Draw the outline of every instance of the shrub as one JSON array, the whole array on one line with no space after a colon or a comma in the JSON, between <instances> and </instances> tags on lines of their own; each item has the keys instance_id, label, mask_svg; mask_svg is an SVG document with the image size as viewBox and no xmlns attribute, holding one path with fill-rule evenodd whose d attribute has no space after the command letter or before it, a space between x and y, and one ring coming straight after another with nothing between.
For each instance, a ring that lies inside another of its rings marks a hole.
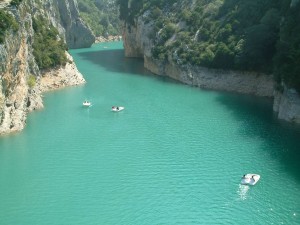
<instances>
[{"instance_id":1,"label":"shrub","mask_svg":"<svg viewBox=\"0 0 300 225\"><path fill-rule=\"evenodd\" d=\"M27 80L27 83L30 89L34 87L36 83L36 77L34 75L30 75Z\"/></svg>"},{"instance_id":2,"label":"shrub","mask_svg":"<svg viewBox=\"0 0 300 225\"><path fill-rule=\"evenodd\" d=\"M17 31L19 27L19 26L15 19L12 15L8 13L3 10L0 9L0 44L4 42L5 34L7 30L12 29L13 31Z\"/></svg>"},{"instance_id":3,"label":"shrub","mask_svg":"<svg viewBox=\"0 0 300 225\"><path fill-rule=\"evenodd\" d=\"M23 0L12 0L10 3L11 6L19 6Z\"/></svg>"},{"instance_id":4,"label":"shrub","mask_svg":"<svg viewBox=\"0 0 300 225\"><path fill-rule=\"evenodd\" d=\"M67 46L64 42L63 38L58 36L58 32L56 28L51 25L46 21L42 18L33 19L33 27L35 32L34 37L33 50L33 54L40 69L45 69L50 68L61 65L65 65L67 61L67 56L66 58L65 51L67 50Z\"/></svg>"}]
</instances>

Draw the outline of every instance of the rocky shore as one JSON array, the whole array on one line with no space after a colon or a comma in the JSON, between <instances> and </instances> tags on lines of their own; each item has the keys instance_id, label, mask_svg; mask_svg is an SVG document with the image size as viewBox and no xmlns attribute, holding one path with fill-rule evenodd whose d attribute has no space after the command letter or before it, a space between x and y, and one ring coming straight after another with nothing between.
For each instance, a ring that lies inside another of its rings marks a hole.
<instances>
[{"instance_id":1,"label":"rocky shore","mask_svg":"<svg viewBox=\"0 0 300 225\"><path fill-rule=\"evenodd\" d=\"M274 98L274 103L273 110L278 113L278 118L284 120L291 122L300 123L300 95L295 90L285 87L283 91L279 92L275 89L276 83L271 75L267 75L263 74L244 71L230 71L206 68L188 65L183 66L176 64L171 60L172 56L170 54L167 60L162 61L154 59L151 50L155 43L149 34L153 33L155 23L147 22L144 21L143 16L141 16L136 20L134 25L126 23L123 26L123 43L125 51L125 56L130 57L136 57L143 58L145 68L158 75L167 76L186 84L202 88L209 89L227 91L253 95Z\"/></svg>"},{"instance_id":2,"label":"rocky shore","mask_svg":"<svg viewBox=\"0 0 300 225\"><path fill-rule=\"evenodd\" d=\"M41 72L41 76L37 77L36 81L35 86L29 89L25 81L21 82L25 85L18 85L15 91L15 94L6 100L5 105L2 112L2 120L0 126L0 135L2 135L20 131L23 129L26 123L27 114L32 111L41 109L45 106L43 106L42 94L48 91L55 90L70 86L74 86L83 84L86 82L82 75L78 70L71 56L67 53L69 61L65 66L60 67L47 71Z\"/></svg>"},{"instance_id":3,"label":"rocky shore","mask_svg":"<svg viewBox=\"0 0 300 225\"><path fill-rule=\"evenodd\" d=\"M20 131L25 127L28 112L43 108L42 94L43 92L85 83L84 79L77 69L72 57L67 52L68 62L64 66L57 68L52 68L47 71L40 71L33 53L34 32L33 25L33 18L41 18L54 26L66 42L68 48L74 48L89 47L93 44L95 39L92 33L80 18L76 0L23 0L18 7L9 7L5 8L6 12L13 16L18 26L17 32L11 29L6 31L3 43L0 43L0 135Z\"/></svg>"},{"instance_id":4,"label":"rocky shore","mask_svg":"<svg viewBox=\"0 0 300 225\"><path fill-rule=\"evenodd\" d=\"M49 91L63 88L69 86L75 86L83 84L86 82L82 75L78 70L73 60L72 56L68 53L66 53L69 61L64 67L61 67L47 71L42 72L42 76L38 84L40 92L45 92Z\"/></svg>"},{"instance_id":5,"label":"rocky shore","mask_svg":"<svg viewBox=\"0 0 300 225\"><path fill-rule=\"evenodd\" d=\"M122 36L109 36L107 37L101 36L95 38L95 43L99 43L108 42L120 41L122 40Z\"/></svg>"}]
</instances>

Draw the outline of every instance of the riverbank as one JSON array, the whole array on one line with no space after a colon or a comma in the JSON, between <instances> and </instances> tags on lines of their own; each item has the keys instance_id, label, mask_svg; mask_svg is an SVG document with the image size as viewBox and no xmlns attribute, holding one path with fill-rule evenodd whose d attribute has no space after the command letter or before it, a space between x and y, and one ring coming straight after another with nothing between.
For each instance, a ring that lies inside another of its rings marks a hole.
<instances>
[{"instance_id":1,"label":"riverbank","mask_svg":"<svg viewBox=\"0 0 300 225\"><path fill-rule=\"evenodd\" d=\"M274 104L273 108L274 112L278 113L278 118L289 122L300 123L300 95L293 89L289 89L286 86L283 92L278 92L276 89L276 83L273 78L273 76L255 72L245 71L238 71L215 69L189 65L190 64L184 65L178 64L172 60L173 55L169 55L166 60L158 60L153 58L152 53L152 49L154 42L148 34L153 31L153 23L146 23L141 16L137 20L135 25L126 24L123 28L123 40L126 57L136 57L144 59L144 67L155 74L169 77L185 84L201 88L215 90L226 91L265 97L269 97L274 99Z\"/></svg>"},{"instance_id":2,"label":"riverbank","mask_svg":"<svg viewBox=\"0 0 300 225\"><path fill-rule=\"evenodd\" d=\"M39 83L39 88L42 93L48 91L55 90L70 86L74 86L78 85L83 84L86 82L82 75L78 70L73 60L72 56L68 53L66 53L69 61L64 67L61 67L47 71L42 72L42 76Z\"/></svg>"},{"instance_id":3,"label":"riverbank","mask_svg":"<svg viewBox=\"0 0 300 225\"><path fill-rule=\"evenodd\" d=\"M143 62L138 59L125 59L121 42L109 42L83 49L69 50L76 64L87 81L86 85L45 94L44 103L47 109L30 115L26 127L21 133L0 138L0 149L1 225L32 224L50 225L57 224L103 224L107 225L136 224L148 225L159 224L223 224L225 220L229 224L277 224L281 222L292 225L298 224L300 204L300 175L299 170L300 128L279 122L273 117L271 101L265 98L212 91L206 91L154 76L143 68ZM261 175L261 180L253 187L240 186L240 179L243 174L254 170ZM111 112L111 105L123 105L127 109L118 113ZM83 108L80 101L86 98L93 102L93 107ZM219 176L224 170L225 176ZM280 177L280 182L273 177Z\"/></svg>"},{"instance_id":4,"label":"riverbank","mask_svg":"<svg viewBox=\"0 0 300 225\"><path fill-rule=\"evenodd\" d=\"M42 93L49 90L53 90L68 86L81 84L85 82L83 78L76 69L76 66L70 58L65 66L42 72L37 63L36 57L41 57L45 60L49 60L55 53L40 48L39 56L34 55L34 40L39 33L33 28L34 20L38 14L43 25L48 26L52 25L56 28L61 40L65 40L69 49L90 47L94 42L94 37L92 33L79 17L76 0L63 0L59 1L45 0L42 5L40 1L27 1L23 0L18 7L6 7L4 11L12 17L9 20L13 21L14 26L7 29L0 46L0 135L21 131L25 126L28 112L43 108ZM2 6L9 5L9 1L5 1L1 0ZM50 38L46 35L41 35L45 38Z\"/></svg>"},{"instance_id":5,"label":"riverbank","mask_svg":"<svg viewBox=\"0 0 300 225\"><path fill-rule=\"evenodd\" d=\"M68 61L66 65L61 67L55 68L47 71L41 72L41 76L37 77L35 81L35 85L29 90L25 80L21 82L22 84L17 87L14 94L11 98L6 100L6 104L3 108L3 114L0 129L0 135L4 135L17 132L23 130L26 124L27 114L30 112L44 108L42 97L42 94L48 91L57 90L65 87L72 86L80 85L86 83L86 82L82 75L78 70L75 64L71 55L66 52L67 58L68 56ZM23 97L29 95L25 98Z\"/></svg>"},{"instance_id":6,"label":"riverbank","mask_svg":"<svg viewBox=\"0 0 300 225\"><path fill-rule=\"evenodd\" d=\"M122 41L122 36L110 36L106 37L102 36L97 37L95 38L95 42L96 44L98 43L109 42Z\"/></svg>"}]
</instances>

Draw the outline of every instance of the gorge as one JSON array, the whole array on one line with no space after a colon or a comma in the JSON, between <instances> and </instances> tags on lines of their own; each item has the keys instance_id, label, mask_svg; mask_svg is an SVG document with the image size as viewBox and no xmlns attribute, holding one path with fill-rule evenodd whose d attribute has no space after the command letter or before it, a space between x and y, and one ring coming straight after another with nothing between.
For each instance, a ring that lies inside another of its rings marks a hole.
<instances>
[{"instance_id":1,"label":"gorge","mask_svg":"<svg viewBox=\"0 0 300 225\"><path fill-rule=\"evenodd\" d=\"M167 76L186 84L202 88L234 92L272 98L274 99L273 110L278 113L278 118L288 121L298 123L300 122L300 100L298 91L283 80L278 84L278 78L260 71L224 68L217 65L211 67L208 62L214 57L219 56L219 60L231 63L231 54L218 56L217 52L211 52L217 45L211 44L204 49L200 41L206 40L209 31L200 23L204 19L215 19L216 13L227 5L233 4L229 1L225 1L223 7L219 1L213 1L206 5L201 1L195 1L185 0L180 3L175 1L166 4L162 0L157 6L140 1L121 1L120 16L123 21L123 41L126 57L138 57L143 59L145 68L157 75ZM85 83L84 79L77 69L70 55L66 52L61 64L50 65L43 51L33 50L39 45L34 42L37 37L36 26L44 23L52 27L57 42L62 42L68 45L66 49L90 47L95 41L93 33L85 24L80 17L76 0L25 0L17 1L16 5L9 5L9 1L4 1L0 6L1 13L11 15L18 28L8 27L3 36L4 40L0 45L0 134L23 130L28 112L43 107L42 98L42 92L46 90ZM192 27L194 23L190 18L194 16L199 3L202 7L204 18L198 18L200 28L196 30ZM233 32L230 27L225 25L217 32L223 32L224 41L233 39L229 34ZM276 20L276 12L269 10L261 21L268 21L267 15L272 14L271 19ZM299 1L291 1L286 8L299 9ZM192 63L199 58L209 64L205 66ZM242 41L236 41L235 49L244 46ZM200 44L194 49L189 48L198 40ZM39 35L41 43L47 44L43 41L43 35ZM186 36L192 37L191 41L186 42ZM54 52L51 57L56 57ZM196 55L191 53L198 51ZM145 9L140 7L144 4Z\"/></svg>"},{"instance_id":2,"label":"gorge","mask_svg":"<svg viewBox=\"0 0 300 225\"><path fill-rule=\"evenodd\" d=\"M0 0L0 214L0 225L111 225L136 224L141 225L208 224L281 224L298 225L300 212L300 153L300 127L297 123L297 101L298 95L297 76L280 76L282 83L267 69L274 70L270 54L267 61L255 55L257 48L246 48L238 32L231 33L230 26L223 26L218 22L233 18L239 10L232 10L231 4L250 7L245 23L251 22L259 12L263 14L270 4L286 1L260 0L115 0L126 5L127 12L123 18L123 40L93 44L95 39L85 19L96 18L88 10L81 21L80 2L81 10L93 3L114 2L114 0L18 0L6 1ZM279 10L275 8L249 30L274 31L272 21L277 21ZM283 52L290 56L289 45L294 46L293 57L297 59L297 41L300 37L297 23L292 26L289 37L281 37L287 41ZM229 6L231 17L211 18L197 18L198 10L209 17L217 10L215 3ZM247 173L260 174L260 181L254 186L241 185L241 177ZM272 40L272 45L264 45L269 51L274 45L273 32L259 32L253 44L261 45L266 37ZM294 61L287 61L280 55L283 64L275 64L279 69L288 68L286 72L297 74L297 64L293 67L286 66ZM252 59L243 61L245 70L232 52L245 54ZM121 112L112 112L112 106L125 106ZM86 99L92 103L89 108L81 105ZM194 7L198 3L207 4L204 8ZM258 6L264 8L263 13L256 10ZM278 114L273 112L273 107L280 109ZM261 70L248 69L257 65ZM136 8L142 4L147 10ZM278 95L287 97L274 97L275 89ZM278 118L287 118L291 123ZM299 1L293 1L294 8ZM184 9L191 6L190 11ZM114 10L118 7L108 7ZM182 9L183 14L177 14Z\"/></svg>"}]
</instances>

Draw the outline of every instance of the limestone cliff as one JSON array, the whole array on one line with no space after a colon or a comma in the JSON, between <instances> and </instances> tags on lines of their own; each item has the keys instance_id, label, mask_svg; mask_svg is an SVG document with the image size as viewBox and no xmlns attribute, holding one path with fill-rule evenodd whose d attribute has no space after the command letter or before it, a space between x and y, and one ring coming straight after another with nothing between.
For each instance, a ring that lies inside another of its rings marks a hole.
<instances>
[{"instance_id":1,"label":"limestone cliff","mask_svg":"<svg viewBox=\"0 0 300 225\"><path fill-rule=\"evenodd\" d=\"M135 21L135 25L124 24L123 33L123 38L126 57L140 57L144 58L144 66L153 73L159 75L165 75L186 84L203 88L229 91L247 94L252 94L260 96L272 97L274 90L274 82L271 76L269 76L259 73L235 71L230 71L206 68L197 66L185 65L180 65L175 63L170 59L162 61L153 58L151 49L154 45L154 41L150 38L150 34L153 33L154 25L156 24L149 22L145 23L142 16Z\"/></svg>"},{"instance_id":2,"label":"limestone cliff","mask_svg":"<svg viewBox=\"0 0 300 225\"><path fill-rule=\"evenodd\" d=\"M285 88L283 92L283 93L276 91L274 95L274 99L273 110L278 113L278 117L279 119L283 119L291 122L300 123L300 99L299 95L296 90L292 89L287 89Z\"/></svg>"},{"instance_id":3,"label":"limestone cliff","mask_svg":"<svg viewBox=\"0 0 300 225\"><path fill-rule=\"evenodd\" d=\"M68 62L65 66L58 67L48 71L40 71L33 54L33 50L32 46L34 41L33 17L37 18L41 16L57 28L61 36L66 38L69 48L82 47L89 47L94 41L94 36L79 18L76 4L76 0L23 0L21 4L17 7L10 7L6 6L3 10L14 17L18 25L18 31L10 29L6 31L4 42L0 44L0 134L9 133L22 130L26 122L27 113L43 107L41 92L51 89L65 86L81 84L85 82L82 76L78 71L70 55Z\"/></svg>"},{"instance_id":4,"label":"limestone cliff","mask_svg":"<svg viewBox=\"0 0 300 225\"><path fill-rule=\"evenodd\" d=\"M52 25L57 28L60 33L64 38L69 48L81 48L90 47L95 41L95 37L89 28L85 25L80 17L76 0L27 0L27 3L25 3L29 8L32 15L36 17L40 15L46 18L51 21Z\"/></svg>"},{"instance_id":5,"label":"limestone cliff","mask_svg":"<svg viewBox=\"0 0 300 225\"><path fill-rule=\"evenodd\" d=\"M235 92L275 98L274 105L274 111L278 112L278 118L293 122L300 123L300 97L298 93L287 89L282 93L276 92L275 89L275 83L272 76L258 73L239 71L231 71L212 69L196 66L176 64L171 58L176 58L176 51L173 55L169 55L167 60L156 60L152 55L152 49L155 44L155 40L151 37L155 31L155 25L153 22L145 21L148 12L145 12L144 14L136 19L133 24L124 23L123 30L123 38L126 57L139 57L144 58L144 66L155 74L168 76L186 84L203 88ZM171 42L177 37L175 35L168 40ZM178 27L186 25L178 23Z\"/></svg>"},{"instance_id":6,"label":"limestone cliff","mask_svg":"<svg viewBox=\"0 0 300 225\"><path fill-rule=\"evenodd\" d=\"M68 0L64 1L60 0L56 0L56 3L59 10L60 20L60 24L62 24L65 30L65 38L69 48L77 48L90 47L95 41L95 37L92 33L90 29L85 25L80 17L76 0Z\"/></svg>"}]
</instances>

